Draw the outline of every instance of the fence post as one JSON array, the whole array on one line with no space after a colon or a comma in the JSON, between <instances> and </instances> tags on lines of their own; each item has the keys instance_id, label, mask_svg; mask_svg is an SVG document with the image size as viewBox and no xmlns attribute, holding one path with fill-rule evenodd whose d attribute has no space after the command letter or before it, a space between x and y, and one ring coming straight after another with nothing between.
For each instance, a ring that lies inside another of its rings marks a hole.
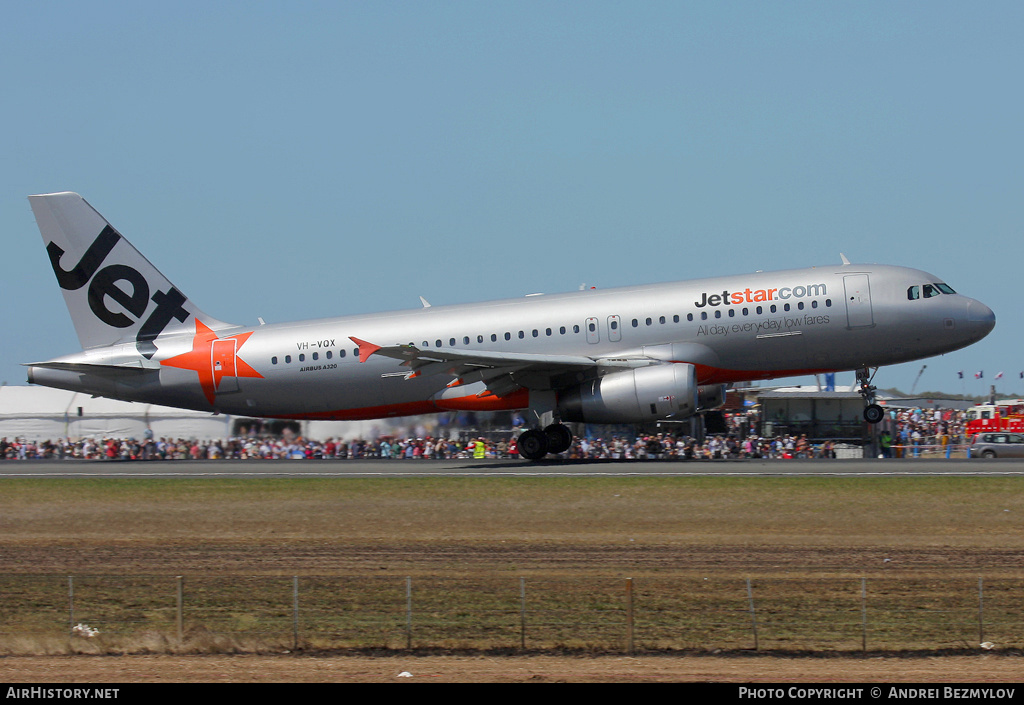
<instances>
[{"instance_id":1,"label":"fence post","mask_svg":"<svg viewBox=\"0 0 1024 705\"><path fill-rule=\"evenodd\" d=\"M412 599L411 576L407 576L406 581L406 624L407 650L411 650L412 632Z\"/></svg>"},{"instance_id":2,"label":"fence post","mask_svg":"<svg viewBox=\"0 0 1024 705\"><path fill-rule=\"evenodd\" d=\"M183 641L183 632L184 634L183 623L184 595L183 584L183 576L177 576L176 581L177 604L176 615L177 636L180 645Z\"/></svg>"},{"instance_id":3,"label":"fence post","mask_svg":"<svg viewBox=\"0 0 1024 705\"><path fill-rule=\"evenodd\" d=\"M754 651L759 650L758 632L755 606L753 597L751 580L747 577L746 583L750 613L751 617L754 642Z\"/></svg>"},{"instance_id":4,"label":"fence post","mask_svg":"<svg viewBox=\"0 0 1024 705\"><path fill-rule=\"evenodd\" d=\"M862 623L862 651L867 652L867 622L866 599L866 578L862 577L861 582L861 601Z\"/></svg>"},{"instance_id":5,"label":"fence post","mask_svg":"<svg viewBox=\"0 0 1024 705\"><path fill-rule=\"evenodd\" d=\"M627 652L631 657L634 653L634 603L633 578L626 578L627 615Z\"/></svg>"},{"instance_id":6,"label":"fence post","mask_svg":"<svg viewBox=\"0 0 1024 705\"><path fill-rule=\"evenodd\" d=\"M73 576L68 576L68 599L69 629L69 636L74 636L74 583Z\"/></svg>"},{"instance_id":7,"label":"fence post","mask_svg":"<svg viewBox=\"0 0 1024 705\"><path fill-rule=\"evenodd\" d=\"M298 576L293 576L293 650L298 650L298 645L299 599L299 587Z\"/></svg>"},{"instance_id":8,"label":"fence post","mask_svg":"<svg viewBox=\"0 0 1024 705\"><path fill-rule=\"evenodd\" d=\"M520 621L521 643L520 647L522 651L525 651L525 645L526 639L525 635L526 631L526 601L525 578L521 576L520 581Z\"/></svg>"},{"instance_id":9,"label":"fence post","mask_svg":"<svg viewBox=\"0 0 1024 705\"><path fill-rule=\"evenodd\" d=\"M978 597L979 601L978 612L979 642L979 646L985 642L984 635L984 624L983 619L984 605L983 582L983 577L978 577Z\"/></svg>"}]
</instances>

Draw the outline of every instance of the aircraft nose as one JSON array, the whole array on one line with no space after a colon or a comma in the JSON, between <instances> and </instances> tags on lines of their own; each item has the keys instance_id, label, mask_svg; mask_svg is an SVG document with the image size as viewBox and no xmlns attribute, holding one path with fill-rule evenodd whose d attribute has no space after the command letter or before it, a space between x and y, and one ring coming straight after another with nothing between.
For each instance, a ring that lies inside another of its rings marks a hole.
<instances>
[{"instance_id":1,"label":"aircraft nose","mask_svg":"<svg viewBox=\"0 0 1024 705\"><path fill-rule=\"evenodd\" d=\"M977 335L979 339L988 334L995 327L995 316L993 311L986 305L979 301L969 298L967 308L967 322L969 329Z\"/></svg>"}]
</instances>

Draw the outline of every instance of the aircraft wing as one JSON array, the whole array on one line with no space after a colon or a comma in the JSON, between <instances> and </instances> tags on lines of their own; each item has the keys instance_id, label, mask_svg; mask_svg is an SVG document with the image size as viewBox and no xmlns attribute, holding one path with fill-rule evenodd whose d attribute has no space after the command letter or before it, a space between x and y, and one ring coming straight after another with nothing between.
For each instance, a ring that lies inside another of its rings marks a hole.
<instances>
[{"instance_id":1,"label":"aircraft wing","mask_svg":"<svg viewBox=\"0 0 1024 705\"><path fill-rule=\"evenodd\" d=\"M647 366L652 361L645 359L600 360L584 356L534 354L486 351L482 350L470 351L447 348L421 349L413 345L380 346L357 338L350 337L359 346L360 362L365 362L372 354L399 360L401 365L410 369L403 376L407 379L441 374L452 378L451 385L483 381L491 392L498 396L503 396L521 387L547 389L560 387L558 378L568 373L578 382L583 377L596 375L599 368Z\"/></svg>"}]
</instances>

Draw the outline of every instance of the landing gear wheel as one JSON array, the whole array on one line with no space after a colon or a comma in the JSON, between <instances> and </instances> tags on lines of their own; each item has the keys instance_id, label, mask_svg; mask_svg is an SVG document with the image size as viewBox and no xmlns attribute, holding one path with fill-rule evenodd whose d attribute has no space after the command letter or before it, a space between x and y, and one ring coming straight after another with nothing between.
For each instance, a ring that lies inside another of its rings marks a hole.
<instances>
[{"instance_id":1,"label":"landing gear wheel","mask_svg":"<svg viewBox=\"0 0 1024 705\"><path fill-rule=\"evenodd\" d=\"M524 432L519 436L517 443L520 456L525 459L530 460L540 460L547 454L549 445L547 436L543 431L531 429Z\"/></svg>"},{"instance_id":2,"label":"landing gear wheel","mask_svg":"<svg viewBox=\"0 0 1024 705\"><path fill-rule=\"evenodd\" d=\"M859 384L858 392L862 397L866 406L863 413L864 420L871 424L876 424L883 420L885 413L881 406L875 403L876 395L876 387L871 384L873 376L868 368L863 368L856 371L856 377Z\"/></svg>"},{"instance_id":3,"label":"landing gear wheel","mask_svg":"<svg viewBox=\"0 0 1024 705\"><path fill-rule=\"evenodd\" d=\"M864 418L868 423L877 424L883 420L885 413L883 408L876 404L869 404L864 411Z\"/></svg>"},{"instance_id":4,"label":"landing gear wheel","mask_svg":"<svg viewBox=\"0 0 1024 705\"><path fill-rule=\"evenodd\" d=\"M573 437L571 432L564 424L556 423L546 427L543 432L546 437L548 446L547 453L556 454L564 452L570 448Z\"/></svg>"}]
</instances>

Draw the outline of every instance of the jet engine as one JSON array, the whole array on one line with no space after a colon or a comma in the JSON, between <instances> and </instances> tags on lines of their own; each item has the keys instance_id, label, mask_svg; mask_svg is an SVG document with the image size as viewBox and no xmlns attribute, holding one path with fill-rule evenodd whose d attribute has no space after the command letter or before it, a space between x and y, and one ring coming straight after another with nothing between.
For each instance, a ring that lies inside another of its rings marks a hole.
<instances>
[{"instance_id":1,"label":"jet engine","mask_svg":"<svg viewBox=\"0 0 1024 705\"><path fill-rule=\"evenodd\" d=\"M594 423L639 423L666 418L670 416L688 417L698 410L698 391L694 366L690 364L669 363L617 372L585 383L560 395L558 404L562 421Z\"/></svg>"},{"instance_id":2,"label":"jet engine","mask_svg":"<svg viewBox=\"0 0 1024 705\"><path fill-rule=\"evenodd\" d=\"M703 411L715 409L724 405L726 394L726 385L701 385L698 389L698 408Z\"/></svg>"}]
</instances>

